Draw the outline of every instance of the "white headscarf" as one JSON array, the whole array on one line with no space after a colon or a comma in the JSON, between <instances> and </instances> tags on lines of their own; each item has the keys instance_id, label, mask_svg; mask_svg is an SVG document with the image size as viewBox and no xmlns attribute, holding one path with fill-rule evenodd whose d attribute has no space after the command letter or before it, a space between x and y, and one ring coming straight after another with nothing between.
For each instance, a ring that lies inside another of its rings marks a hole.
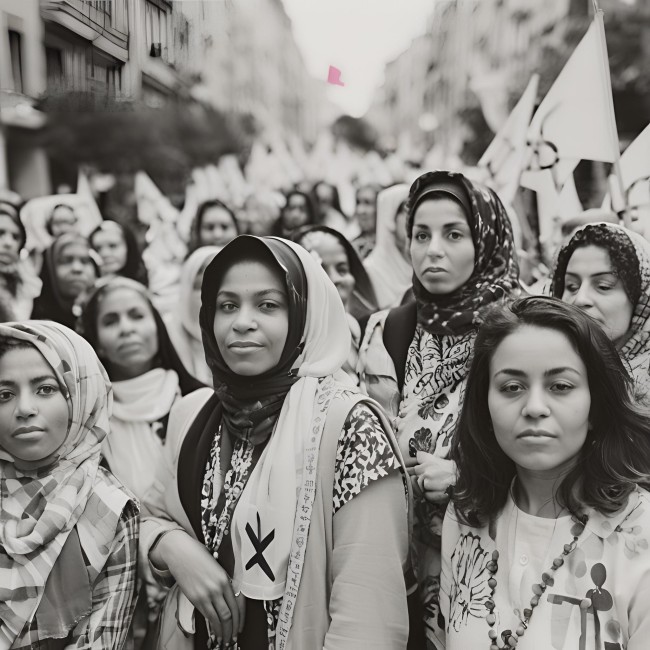
<instances>
[{"instance_id":1,"label":"white headscarf","mask_svg":"<svg viewBox=\"0 0 650 650\"><path fill-rule=\"evenodd\" d=\"M179 286L179 297L177 307L167 320L168 332L175 348L184 365L193 376L208 385L212 385L212 375L206 363L199 322L199 306L193 301L194 289L194 283L197 276L222 248L215 246L202 246L193 252L184 263L181 270Z\"/></svg>"},{"instance_id":2,"label":"white headscarf","mask_svg":"<svg viewBox=\"0 0 650 650\"><path fill-rule=\"evenodd\" d=\"M400 302L405 292L411 287L413 270L411 265L404 257L397 247L395 237L396 217L399 206L409 195L409 186L405 184L399 184L381 191L377 198L377 220L376 243L375 248L364 261L364 265L372 282L380 309L395 306Z\"/></svg>"},{"instance_id":3,"label":"white headscarf","mask_svg":"<svg viewBox=\"0 0 650 650\"><path fill-rule=\"evenodd\" d=\"M303 267L308 287L306 320L303 337L304 349L293 366L300 378L291 388L284 402L274 431L244 489L233 515L232 539L235 562L233 587L253 599L274 600L284 595L288 565L297 506L297 495L302 481L302 470L306 460L303 455L309 439L322 424L316 399L320 379L331 375L338 381L349 386L349 380L341 369L349 354L351 340L344 307L336 288L318 262L303 247L282 239L296 253ZM275 577L272 581L257 563L246 569L248 560L258 552L246 530L248 526L262 539L274 530L273 544L263 553Z\"/></svg>"}]
</instances>

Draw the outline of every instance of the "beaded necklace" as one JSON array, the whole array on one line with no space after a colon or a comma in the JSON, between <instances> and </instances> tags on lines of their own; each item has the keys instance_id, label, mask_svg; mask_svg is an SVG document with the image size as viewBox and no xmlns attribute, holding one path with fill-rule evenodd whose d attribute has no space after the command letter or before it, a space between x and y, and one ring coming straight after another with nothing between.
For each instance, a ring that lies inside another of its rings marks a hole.
<instances>
[{"instance_id":1,"label":"beaded necklace","mask_svg":"<svg viewBox=\"0 0 650 650\"><path fill-rule=\"evenodd\" d=\"M489 626L488 635L490 642L490 650L500 650L504 648L512 648L516 647L520 638L524 636L534 611L547 587L554 584L553 574L564 564L564 559L576 548L578 539L584 530L588 519L587 514L579 518L574 516L574 525L571 531L574 538L569 544L565 544L561 555L554 559L548 571L542 573L541 582L533 585L532 589L533 595L530 602L530 607L523 610L524 615L514 633L510 629L501 631L502 646L498 646L498 634L494 627L496 620L494 596L497 584L496 576L498 569L499 550L494 550L491 559L486 565L491 577L488 580L488 585L491 591L486 606L489 612L485 619ZM591 605L591 600L585 597L580 604L580 609L589 609Z\"/></svg>"}]
</instances>

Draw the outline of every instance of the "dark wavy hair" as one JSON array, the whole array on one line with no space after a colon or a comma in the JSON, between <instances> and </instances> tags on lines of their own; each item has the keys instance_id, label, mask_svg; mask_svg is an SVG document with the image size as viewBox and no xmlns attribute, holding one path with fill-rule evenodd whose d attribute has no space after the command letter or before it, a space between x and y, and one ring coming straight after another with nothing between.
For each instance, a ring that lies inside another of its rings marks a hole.
<instances>
[{"instance_id":1,"label":"dark wavy hair","mask_svg":"<svg viewBox=\"0 0 650 650\"><path fill-rule=\"evenodd\" d=\"M458 465L458 479L454 493L454 506L459 519L470 526L482 526L498 515L505 504L509 488L516 472L515 464L503 451L497 442L493 429L488 404L488 390L490 382L490 365L495 352L504 339L524 326L552 329L565 335L585 365L591 398L589 419L592 426L576 464L563 479L557 491L558 502L576 516L585 504L602 513L615 512L624 506L629 495L639 483L647 484L650 470L650 416L638 409L631 399L632 382L614 346L597 322L578 308L551 297L529 296L508 304L500 303L487 310L477 336L467 381L465 397L452 446L451 457Z\"/></svg>"},{"instance_id":2,"label":"dark wavy hair","mask_svg":"<svg viewBox=\"0 0 650 650\"><path fill-rule=\"evenodd\" d=\"M299 227L308 227L317 223L317 214L313 199L310 195L300 190L294 189L285 194L285 204L281 211L280 216L277 220L274 226L274 235L282 237L285 231L284 226L284 214L288 208L290 199L295 195L300 196L305 200L305 209L307 213L307 222Z\"/></svg>"},{"instance_id":3,"label":"dark wavy hair","mask_svg":"<svg viewBox=\"0 0 650 650\"><path fill-rule=\"evenodd\" d=\"M337 187L331 183L321 180L314 184L312 191L313 202L317 210L318 224L320 224L320 217L319 213L320 207L320 201L317 192L317 188L324 185L329 187L333 190L332 197L332 207L342 214L346 219L348 218L341 208L339 192Z\"/></svg>"},{"instance_id":4,"label":"dark wavy hair","mask_svg":"<svg viewBox=\"0 0 650 650\"><path fill-rule=\"evenodd\" d=\"M93 239L98 232L103 231L104 225L108 222L116 224L120 229L127 251L127 255L125 264L118 274L136 281L148 287L148 273L143 261L142 257L135 234L130 228L111 219L105 219L103 223L96 227L89 236L88 240L92 248L95 249Z\"/></svg>"},{"instance_id":5,"label":"dark wavy hair","mask_svg":"<svg viewBox=\"0 0 650 650\"><path fill-rule=\"evenodd\" d=\"M202 226L202 222L205 214L210 208L218 207L227 212L231 218L236 229L238 235L242 234L242 229L233 210L220 200L216 199L211 199L201 203L198 207L192 226L190 236L190 242L187 257L202 245L200 238L200 231Z\"/></svg>"}]
</instances>

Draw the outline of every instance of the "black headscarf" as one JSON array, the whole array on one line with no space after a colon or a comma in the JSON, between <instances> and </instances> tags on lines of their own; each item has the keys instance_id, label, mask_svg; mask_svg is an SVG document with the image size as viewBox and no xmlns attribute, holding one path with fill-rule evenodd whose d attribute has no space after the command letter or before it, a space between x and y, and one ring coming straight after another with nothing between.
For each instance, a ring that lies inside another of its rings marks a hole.
<instances>
[{"instance_id":1,"label":"black headscarf","mask_svg":"<svg viewBox=\"0 0 650 650\"><path fill-rule=\"evenodd\" d=\"M175 371L178 376L180 389L183 396L205 385L192 376L187 370L180 359L172 343L161 315L152 303L147 290L145 286L133 280L119 276L98 281L83 306L83 310L77 322L77 330L91 345L96 351L100 349L98 334L98 316L99 298L108 291L123 287L136 291L145 298L151 309L157 329L159 362L157 367ZM111 363L100 356L100 360L108 369Z\"/></svg>"},{"instance_id":2,"label":"black headscarf","mask_svg":"<svg viewBox=\"0 0 650 650\"><path fill-rule=\"evenodd\" d=\"M81 243L89 250L91 262L93 263L98 278L100 274L99 262L85 237L76 233L66 233L57 238L50 247L45 250L43 264L40 275L42 286L40 296L34 302L32 318L53 320L70 328L75 329L76 317L74 311L75 301L68 299L61 294L57 279L56 269L61 251L67 246L74 243Z\"/></svg>"},{"instance_id":3,"label":"black headscarf","mask_svg":"<svg viewBox=\"0 0 650 650\"><path fill-rule=\"evenodd\" d=\"M552 295L561 299L564 293L566 269L573 254L577 248L593 245L605 249L608 254L615 275L620 278L626 294L633 306L637 304L641 295L641 277L639 260L633 243L628 235L621 229L613 228L608 224L597 223L587 225L576 232L558 254L556 265L552 275L551 284Z\"/></svg>"},{"instance_id":4,"label":"black headscarf","mask_svg":"<svg viewBox=\"0 0 650 650\"><path fill-rule=\"evenodd\" d=\"M414 273L413 278L413 289L417 304L417 321L425 331L435 335L461 335L477 327L481 308L509 294L518 287L519 268L516 257L512 229L508 216L498 196L490 189L470 181L461 174L444 171L433 171L421 175L411 186L408 201L407 233L411 239L416 209L423 201L445 198L455 200L463 209L470 229L475 250L474 269L469 279L460 287L449 294L439 295L429 293Z\"/></svg>"},{"instance_id":5,"label":"black headscarf","mask_svg":"<svg viewBox=\"0 0 650 650\"><path fill-rule=\"evenodd\" d=\"M106 228L106 224L113 224L119 228L126 246L127 254L125 265L118 273L121 276L129 278L146 286L148 285L148 274L141 255L135 234L131 229L113 220L105 219L103 223L93 230L88 239L91 245L94 249L93 239L96 234Z\"/></svg>"},{"instance_id":6,"label":"black headscarf","mask_svg":"<svg viewBox=\"0 0 650 650\"><path fill-rule=\"evenodd\" d=\"M212 373L215 390L223 407L222 424L232 436L257 444L269 439L287 393L299 377L290 370L301 352L307 308L307 281L301 262L293 250L280 239L276 238L241 235L225 246L206 268L203 279L201 295L202 302L199 319L207 363ZM279 363L273 368L257 376L242 376L235 373L227 366L219 350L214 333L214 323L216 314L217 294L225 273L235 264L247 260L254 260L266 265L275 266L285 280L288 298L289 324L287 339Z\"/></svg>"},{"instance_id":7,"label":"black headscarf","mask_svg":"<svg viewBox=\"0 0 650 650\"><path fill-rule=\"evenodd\" d=\"M359 319L378 311L377 298L369 276L357 252L350 242L339 232L326 226L315 225L299 228L292 240L299 244L306 235L312 232L323 232L334 236L344 249L347 255L350 271L355 280L355 287L350 301L349 312L354 318Z\"/></svg>"}]
</instances>

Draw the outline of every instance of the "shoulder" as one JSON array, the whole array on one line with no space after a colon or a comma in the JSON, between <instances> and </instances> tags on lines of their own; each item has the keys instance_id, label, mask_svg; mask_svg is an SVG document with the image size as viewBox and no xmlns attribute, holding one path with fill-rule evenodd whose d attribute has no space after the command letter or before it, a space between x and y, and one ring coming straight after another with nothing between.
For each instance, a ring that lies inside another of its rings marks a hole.
<instances>
[{"instance_id":1,"label":"shoulder","mask_svg":"<svg viewBox=\"0 0 650 650\"><path fill-rule=\"evenodd\" d=\"M609 514L603 514L592 509L588 510L588 520L586 525L588 530L602 539L607 539L615 545L616 541L615 536L627 532L636 536L640 536L650 541L650 492L640 487L636 488L629 496L625 506L615 513Z\"/></svg>"}]
</instances>

